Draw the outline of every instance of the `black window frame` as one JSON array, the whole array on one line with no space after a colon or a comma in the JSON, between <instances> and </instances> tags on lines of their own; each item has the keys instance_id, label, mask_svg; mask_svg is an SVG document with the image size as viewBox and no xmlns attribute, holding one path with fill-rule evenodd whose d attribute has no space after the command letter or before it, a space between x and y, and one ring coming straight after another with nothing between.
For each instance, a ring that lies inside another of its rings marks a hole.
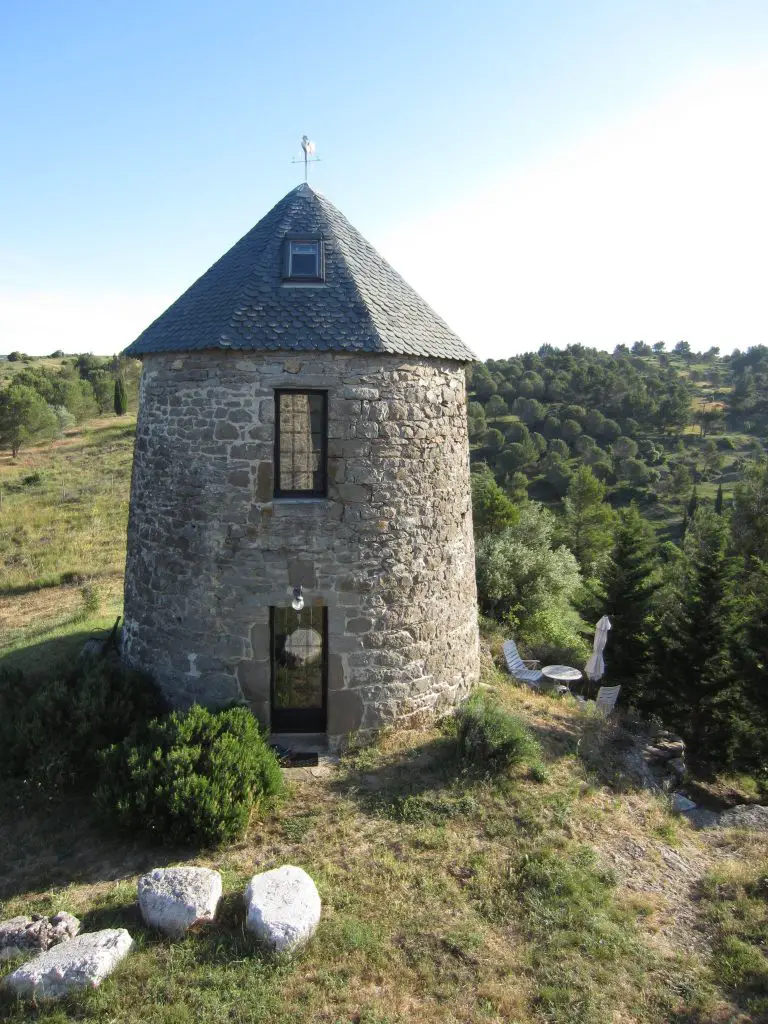
<instances>
[{"instance_id":1,"label":"black window frame","mask_svg":"<svg viewBox=\"0 0 768 1024\"><path fill-rule=\"evenodd\" d=\"M275 499L296 498L308 498L323 499L328 497L328 391L320 389L298 388L275 389L274 396L275 408L274 425L274 484L273 495ZM300 490L284 490L280 487L281 475L280 446L280 406L281 396L286 394L295 395L321 396L322 400L322 414L320 460L322 475L322 483L319 488Z\"/></svg>"},{"instance_id":2,"label":"black window frame","mask_svg":"<svg viewBox=\"0 0 768 1024\"><path fill-rule=\"evenodd\" d=\"M302 283L315 284L325 282L325 248L323 236L290 234L285 236L283 248L283 263L282 274L284 281L298 284ZM317 275L296 274L292 272L291 243L308 244L316 244L318 249L317 268Z\"/></svg>"},{"instance_id":3,"label":"black window frame","mask_svg":"<svg viewBox=\"0 0 768 1024\"><path fill-rule=\"evenodd\" d=\"M322 624L321 707L305 708L276 708L275 691L277 671L275 635L275 614L278 609L272 605L269 610L270 650L270 732L324 733L327 729L328 695L328 667L329 663L328 640L328 606L322 606Z\"/></svg>"}]
</instances>

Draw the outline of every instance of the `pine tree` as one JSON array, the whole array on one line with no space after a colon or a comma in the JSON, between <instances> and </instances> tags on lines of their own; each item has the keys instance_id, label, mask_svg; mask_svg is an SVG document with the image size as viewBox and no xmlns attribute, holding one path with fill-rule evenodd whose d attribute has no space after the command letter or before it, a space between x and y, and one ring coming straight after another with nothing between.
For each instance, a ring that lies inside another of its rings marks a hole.
<instances>
[{"instance_id":1,"label":"pine tree","mask_svg":"<svg viewBox=\"0 0 768 1024\"><path fill-rule=\"evenodd\" d=\"M580 466L569 483L567 494L563 500L564 512L558 538L573 552L584 575L589 576L599 573L600 568L612 546L615 512L605 500L606 487L594 475L588 466Z\"/></svg>"},{"instance_id":2,"label":"pine tree","mask_svg":"<svg viewBox=\"0 0 768 1024\"><path fill-rule=\"evenodd\" d=\"M768 688L765 683L768 670L768 564L760 563L753 569L749 583L749 593L740 603L742 618L736 651L737 686L732 715L734 730L736 734L732 761L735 768L764 772L768 761Z\"/></svg>"},{"instance_id":3,"label":"pine tree","mask_svg":"<svg viewBox=\"0 0 768 1024\"><path fill-rule=\"evenodd\" d=\"M637 697L642 690L649 654L649 619L651 598L657 587L655 576L654 533L634 503L619 513L613 548L603 575L603 584L598 606L592 605L590 619L606 613L610 617L612 626L605 653L606 677L611 684L621 684L625 689L625 696L630 700Z\"/></svg>"},{"instance_id":4,"label":"pine tree","mask_svg":"<svg viewBox=\"0 0 768 1024\"><path fill-rule=\"evenodd\" d=\"M114 410L116 415L123 415L127 410L127 397L124 379L120 376L115 379L114 398Z\"/></svg>"},{"instance_id":5,"label":"pine tree","mask_svg":"<svg viewBox=\"0 0 768 1024\"><path fill-rule=\"evenodd\" d=\"M698 508L691 522L683 548L682 564L677 567L677 580L672 587L676 592L666 606L674 610L658 623L653 685L645 694L644 704L660 711L666 722L675 726L686 736L692 757L700 762L715 759L727 760L732 737L728 705L734 683L731 659L735 623L732 584L734 564L728 553L728 522L707 508Z\"/></svg>"}]
</instances>

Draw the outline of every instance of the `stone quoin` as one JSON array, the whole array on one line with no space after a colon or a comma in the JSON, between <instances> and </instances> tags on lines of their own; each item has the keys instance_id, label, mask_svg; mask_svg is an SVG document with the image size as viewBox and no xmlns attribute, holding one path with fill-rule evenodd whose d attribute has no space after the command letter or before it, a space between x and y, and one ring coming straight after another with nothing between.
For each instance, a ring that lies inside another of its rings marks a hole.
<instances>
[{"instance_id":1,"label":"stone quoin","mask_svg":"<svg viewBox=\"0 0 768 1024\"><path fill-rule=\"evenodd\" d=\"M326 199L305 184L292 191L126 350L143 361L128 536L123 654L127 663L151 673L174 704L219 706L245 700L263 725L274 731L325 733L333 747L353 732L368 732L446 708L466 695L478 676L478 637L464 371L473 354Z\"/></svg>"}]
</instances>

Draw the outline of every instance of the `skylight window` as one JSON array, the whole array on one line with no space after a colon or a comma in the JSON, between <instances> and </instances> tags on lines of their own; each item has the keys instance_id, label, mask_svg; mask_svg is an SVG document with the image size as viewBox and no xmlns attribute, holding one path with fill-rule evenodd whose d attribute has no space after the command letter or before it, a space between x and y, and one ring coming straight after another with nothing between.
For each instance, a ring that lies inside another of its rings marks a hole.
<instances>
[{"instance_id":1,"label":"skylight window","mask_svg":"<svg viewBox=\"0 0 768 1024\"><path fill-rule=\"evenodd\" d=\"M323 243L321 239L303 238L288 238L286 241L283 277L287 280L301 282L320 282L324 280L324 260Z\"/></svg>"}]
</instances>

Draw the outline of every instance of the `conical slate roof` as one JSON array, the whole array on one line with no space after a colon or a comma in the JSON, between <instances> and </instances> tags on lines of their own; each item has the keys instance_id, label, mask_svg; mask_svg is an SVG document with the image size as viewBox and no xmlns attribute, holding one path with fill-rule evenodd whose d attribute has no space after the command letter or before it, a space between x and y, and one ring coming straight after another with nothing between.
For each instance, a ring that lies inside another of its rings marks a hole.
<instances>
[{"instance_id":1,"label":"conical slate roof","mask_svg":"<svg viewBox=\"0 0 768 1024\"><path fill-rule=\"evenodd\" d=\"M286 350L358 351L422 356L470 361L476 357L427 304L374 249L327 199L304 183L290 192L134 341L124 352L132 357L147 353L224 348L253 351ZM286 235L323 236L325 249L325 284L312 286L285 285L282 276L283 241Z\"/></svg>"}]
</instances>

